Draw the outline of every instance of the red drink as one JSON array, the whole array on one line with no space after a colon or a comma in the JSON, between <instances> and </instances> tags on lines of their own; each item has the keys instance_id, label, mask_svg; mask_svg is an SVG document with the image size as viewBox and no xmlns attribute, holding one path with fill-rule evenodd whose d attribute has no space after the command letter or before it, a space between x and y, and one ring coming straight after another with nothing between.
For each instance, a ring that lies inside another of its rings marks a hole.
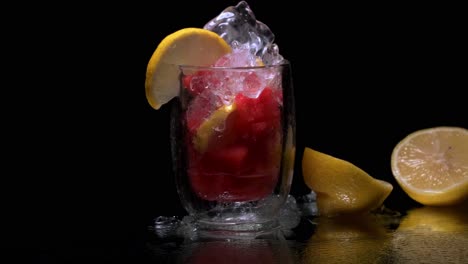
<instances>
[{"instance_id":1,"label":"red drink","mask_svg":"<svg viewBox=\"0 0 468 264\"><path fill-rule=\"evenodd\" d=\"M282 152L282 90L278 81L273 78L279 74L272 73L271 69L254 67L237 71L233 74L226 74L221 67L216 73L200 71L183 77L184 88L190 93L187 110L185 116L188 129L186 136L186 144L188 144L188 171L191 187L196 195L203 200L223 202L260 200L272 193L279 177ZM218 94L227 91L228 98L224 101ZM263 78L270 78L266 82Z\"/></svg>"}]
</instances>

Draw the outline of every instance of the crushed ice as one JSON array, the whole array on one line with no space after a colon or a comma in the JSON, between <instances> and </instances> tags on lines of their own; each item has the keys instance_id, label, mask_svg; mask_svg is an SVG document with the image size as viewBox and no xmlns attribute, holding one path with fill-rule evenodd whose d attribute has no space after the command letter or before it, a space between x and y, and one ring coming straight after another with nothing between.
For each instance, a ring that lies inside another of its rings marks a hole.
<instances>
[{"instance_id":1,"label":"crushed ice","mask_svg":"<svg viewBox=\"0 0 468 264\"><path fill-rule=\"evenodd\" d=\"M271 65L280 64L284 60L282 56L279 52L279 47L274 42L275 36L268 26L257 20L254 14L246 1L241 1L235 6L230 6L226 8L217 16L205 24L204 28L213 31L219 35L235 50L249 50L253 57L252 63L255 65L255 61L256 57L260 57L265 65Z\"/></svg>"},{"instance_id":2,"label":"crushed ice","mask_svg":"<svg viewBox=\"0 0 468 264\"><path fill-rule=\"evenodd\" d=\"M221 67L251 67L263 65L275 65L284 62L282 55L280 55L278 46L274 42L274 33L263 23L258 21L246 1L241 1L235 6L230 6L226 8L217 16L204 25L204 29L210 30L221 36L232 48L232 52L225 55L216 61L214 66ZM200 100L194 102L192 108L194 112L207 107L215 109L223 105L231 105L236 95L241 93L250 98L257 98L265 86L275 89L280 89L282 82L278 69L268 68L261 69L242 69L230 71L214 71L209 75L195 76L191 79L190 86L202 87L199 95ZM208 116L213 111L205 111ZM207 106L203 106L207 102L209 102Z\"/></svg>"}]
</instances>

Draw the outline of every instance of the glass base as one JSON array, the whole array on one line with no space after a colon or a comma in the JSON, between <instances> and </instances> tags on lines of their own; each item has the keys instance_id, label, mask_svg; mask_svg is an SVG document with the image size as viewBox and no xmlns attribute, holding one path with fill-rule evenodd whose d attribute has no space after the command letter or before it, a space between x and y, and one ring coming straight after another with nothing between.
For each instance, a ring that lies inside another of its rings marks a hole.
<instances>
[{"instance_id":1,"label":"glass base","mask_svg":"<svg viewBox=\"0 0 468 264\"><path fill-rule=\"evenodd\" d=\"M276 210L274 206L279 204L273 201L278 198L272 197L267 201L260 204L254 203L238 203L231 206L222 206L216 207L211 210L197 213L193 212L189 215L178 217L159 216L155 220L153 228L156 235L162 240L174 238L192 241L202 240L255 239L259 238L270 239L278 239L289 237L293 230L299 223L304 210L299 210L305 206L299 206L307 201L307 207L314 205L315 203L314 197L305 197L309 199L301 199L301 204L296 204L296 200L293 196L289 195L278 214L273 214Z\"/></svg>"},{"instance_id":2,"label":"glass base","mask_svg":"<svg viewBox=\"0 0 468 264\"><path fill-rule=\"evenodd\" d=\"M155 219L155 224L151 229L160 240L182 239L188 242L229 240L250 239L272 239L270 240L284 239L284 234L279 220L273 220L262 222L244 222L240 223L230 222L220 222L219 219L207 218L199 218L187 215L180 220L176 217L159 217Z\"/></svg>"},{"instance_id":3,"label":"glass base","mask_svg":"<svg viewBox=\"0 0 468 264\"><path fill-rule=\"evenodd\" d=\"M184 236L190 240L220 240L243 239L276 239L282 237L281 226L278 219L259 222L253 221L247 221L233 217L229 217L225 215L223 219L212 217L198 217L188 216L183 219L184 227L182 231L185 235ZM250 220L253 220L252 216L247 215L243 215L242 218L246 217Z\"/></svg>"},{"instance_id":4,"label":"glass base","mask_svg":"<svg viewBox=\"0 0 468 264\"><path fill-rule=\"evenodd\" d=\"M281 230L280 225L278 221L271 221L259 223L226 223L212 222L208 219L201 219L196 223L197 229L197 235L201 238L239 239L266 238L276 238Z\"/></svg>"}]
</instances>

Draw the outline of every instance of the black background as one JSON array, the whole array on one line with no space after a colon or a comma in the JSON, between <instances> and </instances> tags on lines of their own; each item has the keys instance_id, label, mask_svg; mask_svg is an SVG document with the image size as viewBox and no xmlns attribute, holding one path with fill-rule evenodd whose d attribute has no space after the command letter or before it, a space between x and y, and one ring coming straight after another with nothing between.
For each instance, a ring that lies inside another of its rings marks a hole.
<instances>
[{"instance_id":1,"label":"black background","mask_svg":"<svg viewBox=\"0 0 468 264\"><path fill-rule=\"evenodd\" d=\"M63 5L16 6L10 9L19 15L7 24L4 37L6 67L3 97L3 173L3 232L7 247L17 256L29 255L46 259L58 256L137 255L148 225L157 215L180 215L185 213L179 202L171 172L169 141L169 104L156 111L150 107L145 98L144 83L147 63L157 45L166 35L185 27L201 27L225 8L238 2L237 1L200 1L142 4L126 1L100 6L79 3ZM303 184L300 163L304 147L309 147L352 162L374 177L391 182L395 188L384 204L397 210L416 205L401 190L393 178L390 167L390 156L394 146L406 135L418 129L443 125L468 127L466 88L466 43L460 7L453 6L393 4L353 4L331 3L326 5L302 2L248 1L257 19L267 24L274 33L282 55L292 63L297 118L297 155L292 194L299 195L309 191Z\"/></svg>"}]
</instances>

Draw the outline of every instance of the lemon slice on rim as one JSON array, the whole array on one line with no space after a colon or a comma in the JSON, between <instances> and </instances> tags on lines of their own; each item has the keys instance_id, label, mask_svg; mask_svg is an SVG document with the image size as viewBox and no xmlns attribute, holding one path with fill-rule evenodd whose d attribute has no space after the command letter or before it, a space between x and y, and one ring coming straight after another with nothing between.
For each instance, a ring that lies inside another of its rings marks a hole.
<instances>
[{"instance_id":1,"label":"lemon slice on rim","mask_svg":"<svg viewBox=\"0 0 468 264\"><path fill-rule=\"evenodd\" d=\"M420 203L426 205L452 205L468 199L468 130L460 127L448 127L443 126L424 129L419 130L409 134L398 143L393 150L391 157L391 168L394 176L398 183L402 188L411 198Z\"/></svg>"},{"instance_id":2,"label":"lemon slice on rim","mask_svg":"<svg viewBox=\"0 0 468 264\"><path fill-rule=\"evenodd\" d=\"M149 61L147 66L145 84L146 97L150 105L156 110L179 94L179 72L178 65L208 66L212 64L219 58L225 54L230 52L231 48L227 42L214 32L200 28L184 28L170 34L163 39L156 48Z\"/></svg>"}]
</instances>

